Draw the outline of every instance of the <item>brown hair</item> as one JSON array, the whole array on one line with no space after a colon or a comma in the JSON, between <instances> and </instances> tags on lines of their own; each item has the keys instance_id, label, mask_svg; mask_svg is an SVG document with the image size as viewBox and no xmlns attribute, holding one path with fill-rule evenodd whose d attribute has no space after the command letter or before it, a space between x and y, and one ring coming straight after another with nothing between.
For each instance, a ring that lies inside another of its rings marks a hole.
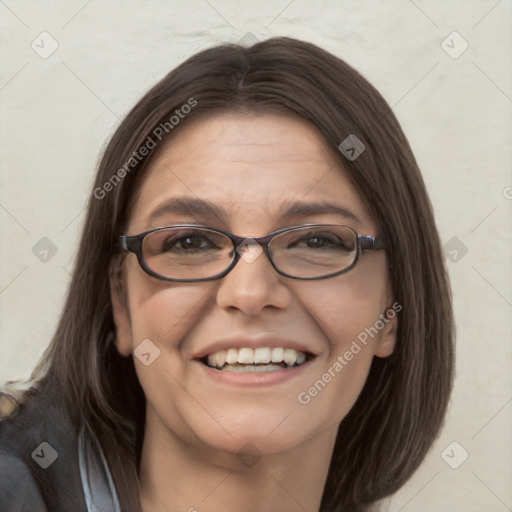
<instances>
[{"instance_id":1,"label":"brown hair","mask_svg":"<svg viewBox=\"0 0 512 512\"><path fill-rule=\"evenodd\" d=\"M198 115L230 110L291 112L313 123L332 147L388 243L386 251L394 300L402 304L394 353L387 359L374 358L367 382L355 405L340 425L322 501L321 512L367 510L369 505L398 490L419 466L441 428L452 386L454 349L450 289L430 201L412 151L391 109L375 88L346 63L311 43L282 37L269 39L248 48L227 43L198 53L169 73L138 102L111 138L100 163L94 186L95 194L90 196L84 227L63 313L49 348L33 374L41 379L38 386L60 397L77 427L81 422L98 439L106 457L124 510L140 510L137 488L137 468L144 432L145 398L135 373L133 359L120 356L112 340L115 330L110 299L109 268L115 253L115 238L123 233L139 182L155 151L139 151L162 123L168 123L175 111L193 99L197 104L172 128L167 125L166 137ZM336 149L349 134L355 134L365 145L364 153L351 162ZM104 186L116 173L118 178L113 186Z\"/></svg>"}]
</instances>

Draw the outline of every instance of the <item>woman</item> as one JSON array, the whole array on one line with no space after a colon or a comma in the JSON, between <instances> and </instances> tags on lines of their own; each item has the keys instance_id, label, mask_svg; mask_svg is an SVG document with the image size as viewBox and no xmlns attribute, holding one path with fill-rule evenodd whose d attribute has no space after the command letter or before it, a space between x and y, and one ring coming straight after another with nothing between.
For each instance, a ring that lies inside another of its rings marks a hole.
<instances>
[{"instance_id":1,"label":"woman","mask_svg":"<svg viewBox=\"0 0 512 512\"><path fill-rule=\"evenodd\" d=\"M0 496L8 504L32 500L25 510L230 511L364 511L401 487L420 464L441 429L452 385L453 337L450 291L432 209L416 161L394 115L379 93L349 65L312 44L288 38L273 38L248 48L227 44L198 53L174 70L142 98L112 137L99 166L65 307L51 345L34 373L37 383L24 395L21 413L1 425L2 471L10 470Z\"/></svg>"}]
</instances>

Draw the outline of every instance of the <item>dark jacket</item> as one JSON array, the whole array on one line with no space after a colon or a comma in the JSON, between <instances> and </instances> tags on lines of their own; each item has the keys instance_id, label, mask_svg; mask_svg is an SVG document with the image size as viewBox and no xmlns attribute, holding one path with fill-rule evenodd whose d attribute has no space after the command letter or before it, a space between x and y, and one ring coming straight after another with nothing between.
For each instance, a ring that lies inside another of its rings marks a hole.
<instances>
[{"instance_id":1,"label":"dark jacket","mask_svg":"<svg viewBox=\"0 0 512 512\"><path fill-rule=\"evenodd\" d=\"M87 512L87 510L78 462L78 435L57 404L37 393L22 405L20 413L12 419L0 422L0 512Z\"/></svg>"}]
</instances>

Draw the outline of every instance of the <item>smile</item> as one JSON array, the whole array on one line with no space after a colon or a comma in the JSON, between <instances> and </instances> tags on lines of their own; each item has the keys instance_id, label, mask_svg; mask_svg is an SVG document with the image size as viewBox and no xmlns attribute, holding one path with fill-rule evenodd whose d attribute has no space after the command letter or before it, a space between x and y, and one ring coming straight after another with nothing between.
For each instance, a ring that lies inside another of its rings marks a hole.
<instances>
[{"instance_id":1,"label":"smile","mask_svg":"<svg viewBox=\"0 0 512 512\"><path fill-rule=\"evenodd\" d=\"M201 362L209 367L220 371L231 372L269 372L301 366L313 357L306 353L292 348L276 347L260 347L256 348L244 347L239 348L230 348L226 350L220 350L209 355L201 359Z\"/></svg>"}]
</instances>

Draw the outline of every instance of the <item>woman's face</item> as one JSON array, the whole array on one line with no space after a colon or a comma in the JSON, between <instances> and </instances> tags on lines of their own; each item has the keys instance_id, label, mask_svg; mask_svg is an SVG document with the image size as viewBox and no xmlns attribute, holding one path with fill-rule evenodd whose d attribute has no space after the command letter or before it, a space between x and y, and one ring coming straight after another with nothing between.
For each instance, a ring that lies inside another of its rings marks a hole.
<instances>
[{"instance_id":1,"label":"woman's face","mask_svg":"<svg viewBox=\"0 0 512 512\"><path fill-rule=\"evenodd\" d=\"M194 447L223 449L236 454L248 441L262 453L275 453L294 448L341 422L355 402L365 382L373 356L387 357L393 351L396 319L385 322L379 316L392 306L384 251L364 251L356 266L345 274L323 280L298 280L278 275L265 255L251 246L229 275L213 281L189 283L166 282L147 275L140 267L134 254L126 255L122 284L126 299L125 303L112 284L118 351L128 357L145 339L143 362L134 357L137 374L147 399L148 422ZM137 234L155 227L179 224L198 224L220 229L245 237L261 237L278 229L309 223L339 224L349 226L362 235L378 235L378 228L340 166L315 128L293 116L221 114L197 120L180 128L170 143L160 148L144 178L131 215L127 234ZM313 357L301 366L265 372L231 372L208 367L198 357L231 348L269 348L279 358L279 348L299 350ZM291 205L332 204L352 215L317 210L285 215ZM182 198L181 206L190 201L190 207L161 212L156 218L151 214L172 198ZM221 216L209 212L206 202L215 206Z\"/></svg>"}]
</instances>

